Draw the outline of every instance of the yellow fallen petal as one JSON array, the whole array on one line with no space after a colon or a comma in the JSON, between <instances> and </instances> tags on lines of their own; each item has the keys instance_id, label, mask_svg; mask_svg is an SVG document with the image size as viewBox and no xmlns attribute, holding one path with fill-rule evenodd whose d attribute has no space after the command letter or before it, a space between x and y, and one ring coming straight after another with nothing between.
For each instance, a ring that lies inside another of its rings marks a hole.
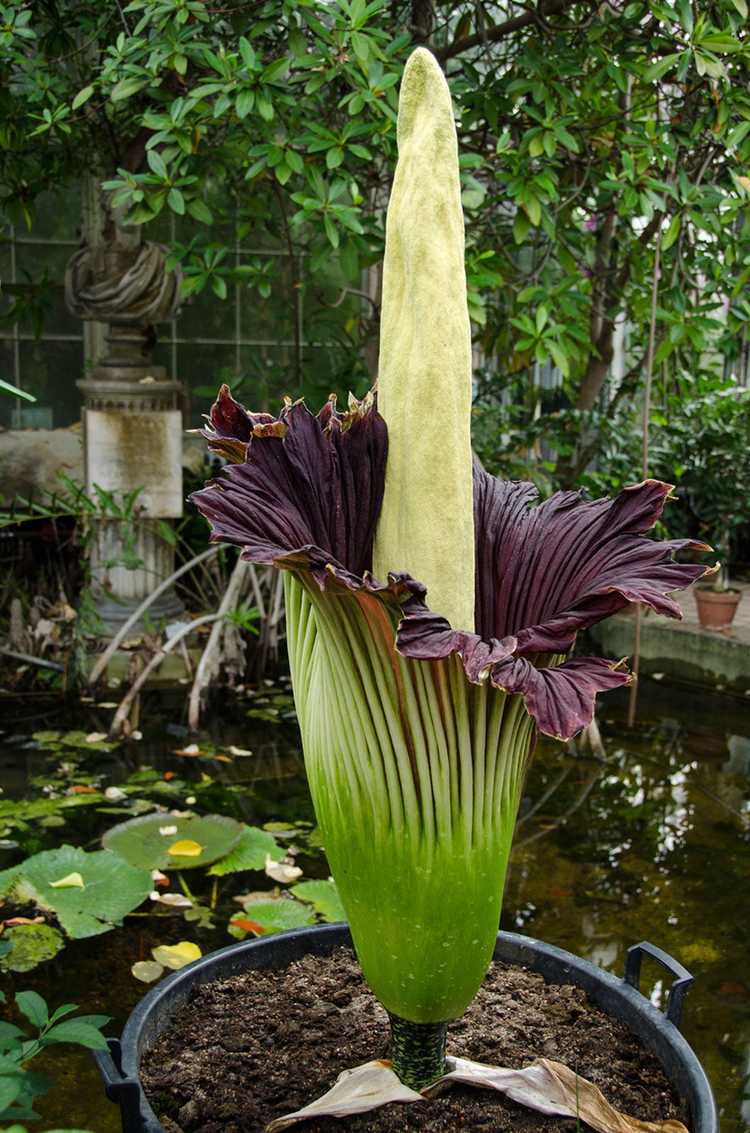
<instances>
[{"instance_id":1,"label":"yellow fallen petal","mask_svg":"<svg viewBox=\"0 0 750 1133\"><path fill-rule=\"evenodd\" d=\"M195 943L182 941L172 946L164 945L152 948L152 955L157 963L173 970L178 970L203 956L201 950Z\"/></svg>"},{"instance_id":2,"label":"yellow fallen petal","mask_svg":"<svg viewBox=\"0 0 750 1133\"><path fill-rule=\"evenodd\" d=\"M59 889L68 888L84 888L85 884L81 875L79 872L74 872L56 881L49 883L51 888Z\"/></svg>"},{"instance_id":3,"label":"yellow fallen petal","mask_svg":"<svg viewBox=\"0 0 750 1133\"><path fill-rule=\"evenodd\" d=\"M173 843L168 849L169 856L194 857L199 856L203 851L204 847L193 840L185 839Z\"/></svg>"},{"instance_id":4,"label":"yellow fallen petal","mask_svg":"<svg viewBox=\"0 0 750 1133\"><path fill-rule=\"evenodd\" d=\"M154 961L138 961L131 966L131 974L137 979L142 982L148 983L153 982L163 974L164 970L164 966Z\"/></svg>"}]
</instances>

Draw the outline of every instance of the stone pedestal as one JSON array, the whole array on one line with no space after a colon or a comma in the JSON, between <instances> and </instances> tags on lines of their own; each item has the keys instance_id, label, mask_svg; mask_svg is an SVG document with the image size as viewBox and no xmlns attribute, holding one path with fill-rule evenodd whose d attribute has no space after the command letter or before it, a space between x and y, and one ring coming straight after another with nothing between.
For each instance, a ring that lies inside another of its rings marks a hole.
<instances>
[{"instance_id":1,"label":"stone pedestal","mask_svg":"<svg viewBox=\"0 0 750 1133\"><path fill-rule=\"evenodd\" d=\"M106 360L89 379L78 383L84 398L83 420L87 495L94 500L102 498L102 491L111 495L112 505L104 504L95 520L90 549L90 565L97 612L107 628L115 631L174 569L174 548L164 534L164 524L182 516L182 417L179 407L181 385L149 367L108 365ZM178 617L184 610L176 593L170 588L154 602L147 614L133 629L134 633ZM121 518L125 496L139 488L132 518Z\"/></svg>"}]
</instances>

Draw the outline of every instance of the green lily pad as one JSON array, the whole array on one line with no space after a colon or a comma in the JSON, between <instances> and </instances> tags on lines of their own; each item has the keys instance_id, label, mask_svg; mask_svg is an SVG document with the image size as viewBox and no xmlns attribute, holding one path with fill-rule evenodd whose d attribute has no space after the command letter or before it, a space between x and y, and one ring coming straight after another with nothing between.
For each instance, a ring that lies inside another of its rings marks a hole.
<instances>
[{"instance_id":1,"label":"green lily pad","mask_svg":"<svg viewBox=\"0 0 750 1133\"><path fill-rule=\"evenodd\" d=\"M248 902L241 913L235 914L229 921L228 932L240 940L249 935L262 935L303 927L315 923L315 916L308 906L303 903L286 898L269 896Z\"/></svg>"},{"instance_id":2,"label":"green lily pad","mask_svg":"<svg viewBox=\"0 0 750 1133\"><path fill-rule=\"evenodd\" d=\"M298 883L291 888L292 894L300 900L312 904L315 910L324 921L331 923L346 921L346 914L339 895L337 888L332 878L327 880L311 880Z\"/></svg>"},{"instance_id":3,"label":"green lily pad","mask_svg":"<svg viewBox=\"0 0 750 1133\"><path fill-rule=\"evenodd\" d=\"M131 865L147 869L187 869L207 865L227 856L239 843L245 828L236 820L220 815L178 817L167 814L150 814L121 823L107 831L101 841L106 849L113 851ZM179 842L193 842L202 847L201 852L192 856L170 855L169 848Z\"/></svg>"},{"instance_id":4,"label":"green lily pad","mask_svg":"<svg viewBox=\"0 0 750 1133\"><path fill-rule=\"evenodd\" d=\"M285 851L279 846L271 833L256 827L245 826L239 841L231 852L213 865L209 871L211 875L219 876L249 870L264 870L267 855L275 861L280 861Z\"/></svg>"},{"instance_id":5,"label":"green lily pad","mask_svg":"<svg viewBox=\"0 0 750 1133\"><path fill-rule=\"evenodd\" d=\"M46 924L28 924L14 926L7 929L3 935L4 942L9 943L11 948L0 958L0 971L26 972L32 970L39 964L54 957L64 946L64 938L58 930Z\"/></svg>"},{"instance_id":6,"label":"green lily pad","mask_svg":"<svg viewBox=\"0 0 750 1133\"><path fill-rule=\"evenodd\" d=\"M45 910L54 911L64 931L73 938L84 938L106 932L121 922L123 917L144 901L153 888L149 870L133 867L116 854L107 850L88 853L79 848L64 845L57 849L37 854L9 870L0 873L0 896L9 895L20 904L30 902ZM83 885L56 887L52 884L80 873Z\"/></svg>"}]
</instances>

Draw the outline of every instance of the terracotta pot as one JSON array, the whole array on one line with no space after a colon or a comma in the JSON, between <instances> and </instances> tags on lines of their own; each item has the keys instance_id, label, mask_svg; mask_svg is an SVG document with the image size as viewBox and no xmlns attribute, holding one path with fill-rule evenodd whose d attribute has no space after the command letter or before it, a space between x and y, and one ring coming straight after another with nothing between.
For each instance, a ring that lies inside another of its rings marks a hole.
<instances>
[{"instance_id":1,"label":"terracotta pot","mask_svg":"<svg viewBox=\"0 0 750 1133\"><path fill-rule=\"evenodd\" d=\"M697 588L694 592L700 625L705 629L714 630L724 630L730 628L743 593L738 590L731 590L721 591Z\"/></svg>"}]
</instances>

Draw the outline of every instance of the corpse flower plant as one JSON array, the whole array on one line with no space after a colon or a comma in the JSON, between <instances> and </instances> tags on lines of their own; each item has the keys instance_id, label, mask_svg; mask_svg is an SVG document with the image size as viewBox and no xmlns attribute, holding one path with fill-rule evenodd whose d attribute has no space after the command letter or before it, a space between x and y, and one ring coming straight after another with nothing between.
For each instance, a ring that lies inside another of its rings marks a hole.
<instances>
[{"instance_id":1,"label":"corpse flower plant","mask_svg":"<svg viewBox=\"0 0 750 1133\"><path fill-rule=\"evenodd\" d=\"M391 1018L393 1070L410 1093L444 1074L446 1024L462 1014L476 993L492 956L519 797L537 732L567 740L592 720L596 693L628 683L623 666L597 658L569 658L578 632L635 601L677 618L681 610L669 595L701 575L705 568L672 561L686 541L656 542L645 536L660 516L670 486L648 479L611 500L585 501L578 492L562 492L539 504L532 484L497 481L472 459L470 440L471 357L456 135L448 86L432 54L420 48L409 59L402 83L398 122L399 156L387 218L378 391L340 411L333 396L315 417L302 402L286 401L278 417L245 411L222 386L205 431L210 447L230 463L220 478L192 497L213 526L211 538L239 545L244 559L284 570L289 654L310 790L364 975Z\"/></svg>"}]
</instances>

